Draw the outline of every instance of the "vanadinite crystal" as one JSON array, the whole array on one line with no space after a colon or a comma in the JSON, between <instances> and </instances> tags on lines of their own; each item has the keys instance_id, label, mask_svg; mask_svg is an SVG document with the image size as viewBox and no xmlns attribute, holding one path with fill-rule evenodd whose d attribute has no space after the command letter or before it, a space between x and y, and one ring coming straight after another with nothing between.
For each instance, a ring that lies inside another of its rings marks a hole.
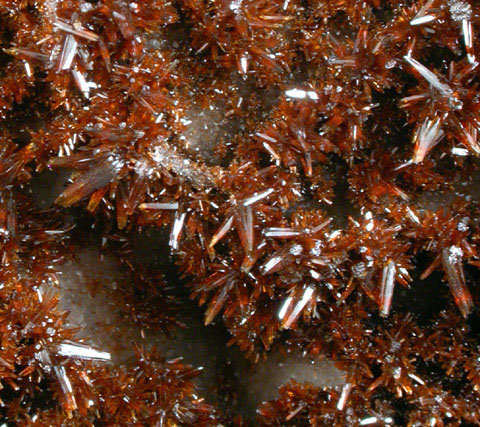
<instances>
[{"instance_id":1,"label":"vanadinite crystal","mask_svg":"<svg viewBox=\"0 0 480 427\"><path fill-rule=\"evenodd\" d=\"M0 425L99 426L251 425L406 426L480 425L480 191L480 3L475 0L149 0L0 0Z\"/></svg>"}]
</instances>

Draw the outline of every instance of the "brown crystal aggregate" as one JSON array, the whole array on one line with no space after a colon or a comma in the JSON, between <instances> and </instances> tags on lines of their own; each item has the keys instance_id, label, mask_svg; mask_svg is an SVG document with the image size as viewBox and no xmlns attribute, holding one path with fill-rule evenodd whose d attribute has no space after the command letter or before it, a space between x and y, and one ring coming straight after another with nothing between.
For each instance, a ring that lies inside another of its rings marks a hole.
<instances>
[{"instance_id":1,"label":"brown crystal aggregate","mask_svg":"<svg viewBox=\"0 0 480 427\"><path fill-rule=\"evenodd\" d=\"M331 359L346 378L341 390L291 382L279 388L278 399L260 404L254 425L386 425L431 426L480 424L479 238L480 74L479 50L480 4L472 0L195 0L126 2L122 0L0 0L0 419L3 425L248 425L232 408L218 408L198 391L195 381L201 370L176 360L165 360L157 350L134 345L135 359L130 363L112 363L110 352L89 345L68 323L53 291L58 267L73 257L73 242L92 232L100 249L114 254L131 274L131 286L118 288L118 304L139 328L156 328L165 333L182 322L183 298L171 293L164 272L149 266L138 267L132 237L147 229L168 231L168 245L156 256L174 258L176 282L204 309L204 324L221 323L230 334L228 344L236 346L255 363L272 352L303 352L316 359ZM52 206L39 207L25 189L50 171L67 171L70 180Z\"/></svg>"}]
</instances>

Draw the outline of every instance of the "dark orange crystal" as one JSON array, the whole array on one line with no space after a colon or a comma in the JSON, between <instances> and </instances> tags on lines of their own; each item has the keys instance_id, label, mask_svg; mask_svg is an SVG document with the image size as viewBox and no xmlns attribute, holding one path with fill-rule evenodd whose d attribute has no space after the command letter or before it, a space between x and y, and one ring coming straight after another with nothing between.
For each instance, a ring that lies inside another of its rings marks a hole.
<instances>
[{"instance_id":1,"label":"dark orange crystal","mask_svg":"<svg viewBox=\"0 0 480 427\"><path fill-rule=\"evenodd\" d=\"M478 38L480 7L474 0L336 1L196 0L127 2L122 0L0 1L0 422L15 425L241 425L241 418L227 407L223 412L197 394L194 380L201 371L177 360L165 361L156 350L136 345L133 363L108 364L106 353L87 344L67 322L68 315L58 308L58 297L43 290L54 283L57 267L72 257L72 242L94 233L94 242L120 259L133 283L116 289L116 302L136 326L168 333L173 325L184 326L185 294L205 307L204 325L221 324L229 332L228 340L254 361L268 357L273 348L287 353L293 349L333 360L346 377L341 389L320 390L309 384L286 383L277 400L263 403L258 410L258 425L480 425L478 305L479 291L478 157L480 153ZM140 265L134 240L146 230L165 233L169 235L156 258L173 257L170 269ZM31 183L42 181L49 171L65 171L71 178L52 206L40 209L28 194Z\"/></svg>"}]
</instances>

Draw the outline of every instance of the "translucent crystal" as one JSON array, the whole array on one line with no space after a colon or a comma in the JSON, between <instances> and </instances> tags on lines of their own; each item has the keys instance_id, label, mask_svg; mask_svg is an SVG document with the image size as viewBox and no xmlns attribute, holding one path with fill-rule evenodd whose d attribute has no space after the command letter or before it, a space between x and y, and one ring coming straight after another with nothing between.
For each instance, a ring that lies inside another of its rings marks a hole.
<instances>
[{"instance_id":1,"label":"translucent crystal","mask_svg":"<svg viewBox=\"0 0 480 427\"><path fill-rule=\"evenodd\" d=\"M456 105L456 109L461 108L461 102L457 99L452 90L447 84L442 83L436 75L422 64L410 56L405 54L404 59L433 87L439 91L445 98L449 99L451 104Z\"/></svg>"},{"instance_id":2,"label":"translucent crystal","mask_svg":"<svg viewBox=\"0 0 480 427\"><path fill-rule=\"evenodd\" d=\"M433 21L437 18L433 15L424 15L426 16L417 17L410 21L410 25L413 26L422 25Z\"/></svg>"},{"instance_id":3,"label":"translucent crystal","mask_svg":"<svg viewBox=\"0 0 480 427\"><path fill-rule=\"evenodd\" d=\"M64 367L59 365L54 366L54 371L60 384L62 390L65 396L67 404L67 411L70 412L77 408L76 400L73 394L73 389L70 381L67 375Z\"/></svg>"},{"instance_id":4,"label":"translucent crystal","mask_svg":"<svg viewBox=\"0 0 480 427\"><path fill-rule=\"evenodd\" d=\"M209 248L215 246L217 242L221 240L224 236L231 228L234 220L233 215L230 216L226 218L226 219L219 228L214 235L211 240L209 244Z\"/></svg>"},{"instance_id":5,"label":"translucent crystal","mask_svg":"<svg viewBox=\"0 0 480 427\"><path fill-rule=\"evenodd\" d=\"M65 39L58 66L59 70L67 70L71 68L74 59L77 51L78 44L73 35L66 35Z\"/></svg>"},{"instance_id":6,"label":"translucent crystal","mask_svg":"<svg viewBox=\"0 0 480 427\"><path fill-rule=\"evenodd\" d=\"M380 295L380 309L382 317L386 317L389 315L394 289L395 282L396 268L395 264L391 259L384 268L382 274L381 288Z\"/></svg>"},{"instance_id":7,"label":"translucent crystal","mask_svg":"<svg viewBox=\"0 0 480 427\"><path fill-rule=\"evenodd\" d=\"M81 344L75 343L61 343L57 349L57 354L62 356L82 359L93 360L100 360L109 361L111 358L110 353L102 351L97 350L89 346Z\"/></svg>"},{"instance_id":8,"label":"translucent crystal","mask_svg":"<svg viewBox=\"0 0 480 427\"><path fill-rule=\"evenodd\" d=\"M74 26L65 22L60 20L56 20L53 24L55 27L60 29L66 32L86 39L92 41L99 41L99 36L91 31L85 29L80 26L76 25Z\"/></svg>"},{"instance_id":9,"label":"translucent crystal","mask_svg":"<svg viewBox=\"0 0 480 427\"><path fill-rule=\"evenodd\" d=\"M180 205L176 202L171 202L173 203L144 203L139 206L140 209L145 210L178 210L179 206Z\"/></svg>"},{"instance_id":10,"label":"translucent crystal","mask_svg":"<svg viewBox=\"0 0 480 427\"><path fill-rule=\"evenodd\" d=\"M464 42L465 47L467 54L467 59L471 64L475 64L475 57L473 49L473 40L474 34L472 24L469 20L464 19L462 22L462 31Z\"/></svg>"},{"instance_id":11,"label":"translucent crystal","mask_svg":"<svg viewBox=\"0 0 480 427\"><path fill-rule=\"evenodd\" d=\"M271 228L268 228L264 229L263 233L265 237L276 238L286 239L293 238L300 236L302 231L292 228L291 228L269 227Z\"/></svg>"},{"instance_id":12,"label":"translucent crystal","mask_svg":"<svg viewBox=\"0 0 480 427\"><path fill-rule=\"evenodd\" d=\"M410 25L414 26L417 25L421 25L425 23L433 21L436 17L433 15L426 15L426 13L430 8L435 0L428 0L420 9L413 19L410 21Z\"/></svg>"},{"instance_id":13,"label":"translucent crystal","mask_svg":"<svg viewBox=\"0 0 480 427\"><path fill-rule=\"evenodd\" d=\"M250 206L266 198L272 194L273 194L275 190L273 188L269 188L269 189L254 195L248 198L243 200L243 205L246 206Z\"/></svg>"},{"instance_id":14,"label":"translucent crystal","mask_svg":"<svg viewBox=\"0 0 480 427\"><path fill-rule=\"evenodd\" d=\"M463 260L463 250L457 246L450 246L449 248L445 248L442 252L442 262L446 273L447 279L451 292L460 311L464 317L468 317L473 308L473 302L472 297L466 285L462 262Z\"/></svg>"},{"instance_id":15,"label":"translucent crystal","mask_svg":"<svg viewBox=\"0 0 480 427\"><path fill-rule=\"evenodd\" d=\"M424 159L426 155L443 137L444 133L441 127L441 119L437 118L434 120L427 118L416 130L413 137L413 142L415 146L414 150L413 161L415 163L421 163Z\"/></svg>"},{"instance_id":16,"label":"translucent crystal","mask_svg":"<svg viewBox=\"0 0 480 427\"><path fill-rule=\"evenodd\" d=\"M287 245L274 252L260 268L261 273L265 275L271 274L281 269L285 262L291 259L292 254L290 252L290 246Z\"/></svg>"},{"instance_id":17,"label":"translucent crystal","mask_svg":"<svg viewBox=\"0 0 480 427\"><path fill-rule=\"evenodd\" d=\"M306 288L298 292L294 292L294 295L287 298L283 304L279 312L279 318L281 321L281 326L286 329L290 328L292 325L298 318L308 303L311 302L312 297L315 291L314 287L308 286Z\"/></svg>"},{"instance_id":18,"label":"translucent crystal","mask_svg":"<svg viewBox=\"0 0 480 427\"><path fill-rule=\"evenodd\" d=\"M209 307L205 314L205 325L209 325L215 317L223 307L227 299L234 284L234 277L227 279L226 283L215 296L210 303Z\"/></svg>"},{"instance_id":19,"label":"translucent crystal","mask_svg":"<svg viewBox=\"0 0 480 427\"><path fill-rule=\"evenodd\" d=\"M343 386L342 391L340 397L337 403L337 410L342 411L344 410L347 401L350 393L353 387L353 386L352 382L348 382Z\"/></svg>"},{"instance_id":20,"label":"translucent crystal","mask_svg":"<svg viewBox=\"0 0 480 427\"><path fill-rule=\"evenodd\" d=\"M80 90L87 99L90 97L90 86L85 77L84 74L77 69L72 69L72 74Z\"/></svg>"},{"instance_id":21,"label":"translucent crystal","mask_svg":"<svg viewBox=\"0 0 480 427\"><path fill-rule=\"evenodd\" d=\"M180 239L184 224L186 217L186 213L177 211L171 230L169 241L169 244L173 251L178 251L180 244Z\"/></svg>"},{"instance_id":22,"label":"translucent crystal","mask_svg":"<svg viewBox=\"0 0 480 427\"><path fill-rule=\"evenodd\" d=\"M72 205L85 198L95 191L104 187L114 180L124 164L121 159L113 155L109 155L98 161L93 167L78 178L57 198L56 203L66 207Z\"/></svg>"},{"instance_id":23,"label":"translucent crystal","mask_svg":"<svg viewBox=\"0 0 480 427\"><path fill-rule=\"evenodd\" d=\"M253 253L254 239L253 218L252 209L250 205L245 206L240 204L236 209L236 214L234 218L236 227L243 247L248 257Z\"/></svg>"}]
</instances>

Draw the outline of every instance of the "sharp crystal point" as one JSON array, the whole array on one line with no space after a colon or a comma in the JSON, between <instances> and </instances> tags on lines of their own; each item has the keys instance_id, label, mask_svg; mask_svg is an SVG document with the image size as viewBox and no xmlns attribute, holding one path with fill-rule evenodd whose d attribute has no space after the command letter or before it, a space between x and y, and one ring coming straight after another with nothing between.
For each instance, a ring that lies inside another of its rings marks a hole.
<instances>
[{"instance_id":1,"label":"sharp crystal point","mask_svg":"<svg viewBox=\"0 0 480 427\"><path fill-rule=\"evenodd\" d=\"M480 145L478 139L478 128L475 124L469 123L465 124L458 122L457 124L459 129L461 138L461 142L474 153L478 156L480 155Z\"/></svg>"},{"instance_id":2,"label":"sharp crystal point","mask_svg":"<svg viewBox=\"0 0 480 427\"><path fill-rule=\"evenodd\" d=\"M317 233L330 224L333 220L333 218L329 218L317 226L313 228L310 232L311 234L315 234Z\"/></svg>"},{"instance_id":3,"label":"sharp crystal point","mask_svg":"<svg viewBox=\"0 0 480 427\"><path fill-rule=\"evenodd\" d=\"M232 227L234 218L233 219L233 215L230 215L222 224L212 238L209 244L210 248L214 247L224 236Z\"/></svg>"},{"instance_id":4,"label":"sharp crystal point","mask_svg":"<svg viewBox=\"0 0 480 427\"><path fill-rule=\"evenodd\" d=\"M112 155L99 160L93 167L78 178L57 198L55 203L59 204L65 207L71 206L76 203L85 198L94 192L106 186L116 178L118 173L123 166L123 161Z\"/></svg>"},{"instance_id":5,"label":"sharp crystal point","mask_svg":"<svg viewBox=\"0 0 480 427\"><path fill-rule=\"evenodd\" d=\"M257 136L267 141L272 143L276 143L277 141L276 139L264 133L257 132L256 135Z\"/></svg>"}]
</instances>

